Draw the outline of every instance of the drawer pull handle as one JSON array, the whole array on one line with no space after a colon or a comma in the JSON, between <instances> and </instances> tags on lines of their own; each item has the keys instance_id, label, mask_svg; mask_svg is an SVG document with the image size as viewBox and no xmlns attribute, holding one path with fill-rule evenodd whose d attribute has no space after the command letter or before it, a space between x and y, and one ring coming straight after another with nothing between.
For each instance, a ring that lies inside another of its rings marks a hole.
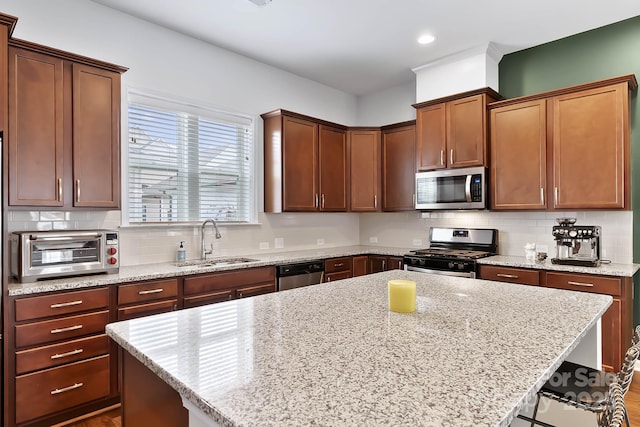
<instances>
[{"instance_id":1,"label":"drawer pull handle","mask_svg":"<svg viewBox=\"0 0 640 427\"><path fill-rule=\"evenodd\" d=\"M140 295L144 295L151 294L160 293L164 291L163 288L160 288L156 289L140 291L137 293Z\"/></svg>"},{"instance_id":2,"label":"drawer pull handle","mask_svg":"<svg viewBox=\"0 0 640 427\"><path fill-rule=\"evenodd\" d=\"M516 275L506 274L499 273L495 275L498 277L513 279L517 279L520 277Z\"/></svg>"},{"instance_id":3,"label":"drawer pull handle","mask_svg":"<svg viewBox=\"0 0 640 427\"><path fill-rule=\"evenodd\" d=\"M79 305L83 303L83 300L75 300L77 301L73 301L62 303L52 304L51 303L50 308L54 309L55 308L59 308L72 306Z\"/></svg>"},{"instance_id":4,"label":"drawer pull handle","mask_svg":"<svg viewBox=\"0 0 640 427\"><path fill-rule=\"evenodd\" d=\"M342 267L346 264L342 263L338 263L333 265L335 266L333 267Z\"/></svg>"},{"instance_id":5,"label":"drawer pull handle","mask_svg":"<svg viewBox=\"0 0 640 427\"><path fill-rule=\"evenodd\" d=\"M238 293L239 298L243 298L243 294L240 290Z\"/></svg>"},{"instance_id":6,"label":"drawer pull handle","mask_svg":"<svg viewBox=\"0 0 640 427\"><path fill-rule=\"evenodd\" d=\"M76 384L70 386L59 389L56 389L50 392L51 395L56 395L65 392L73 390L78 388L83 387L84 384L82 383L74 383Z\"/></svg>"},{"instance_id":7,"label":"drawer pull handle","mask_svg":"<svg viewBox=\"0 0 640 427\"><path fill-rule=\"evenodd\" d=\"M50 333L52 334L56 334L81 329L83 328L83 325L75 325L69 327L51 330Z\"/></svg>"},{"instance_id":8,"label":"drawer pull handle","mask_svg":"<svg viewBox=\"0 0 640 427\"><path fill-rule=\"evenodd\" d=\"M65 353L51 355L53 356L49 357L53 360L54 360L75 355L79 354L83 352L83 349L78 349Z\"/></svg>"},{"instance_id":9,"label":"drawer pull handle","mask_svg":"<svg viewBox=\"0 0 640 427\"><path fill-rule=\"evenodd\" d=\"M595 285L591 283L586 283L571 281L569 281L568 284L576 286L588 287L592 287Z\"/></svg>"}]
</instances>

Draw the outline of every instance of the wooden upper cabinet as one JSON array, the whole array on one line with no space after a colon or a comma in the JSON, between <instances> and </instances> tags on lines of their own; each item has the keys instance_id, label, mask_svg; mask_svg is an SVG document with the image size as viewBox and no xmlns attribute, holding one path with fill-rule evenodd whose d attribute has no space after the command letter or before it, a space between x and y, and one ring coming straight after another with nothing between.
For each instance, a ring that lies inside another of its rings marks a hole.
<instances>
[{"instance_id":1,"label":"wooden upper cabinet","mask_svg":"<svg viewBox=\"0 0 640 427\"><path fill-rule=\"evenodd\" d=\"M310 121L284 116L282 120L282 165L283 211L317 211L318 201L318 125Z\"/></svg>"},{"instance_id":2,"label":"wooden upper cabinet","mask_svg":"<svg viewBox=\"0 0 640 427\"><path fill-rule=\"evenodd\" d=\"M127 69L23 41L11 40L9 51L9 101L8 154L9 206L116 208L120 207L120 74Z\"/></svg>"},{"instance_id":3,"label":"wooden upper cabinet","mask_svg":"<svg viewBox=\"0 0 640 427\"><path fill-rule=\"evenodd\" d=\"M374 212L380 210L380 130L348 130L349 139L350 191L350 210L354 212Z\"/></svg>"},{"instance_id":4,"label":"wooden upper cabinet","mask_svg":"<svg viewBox=\"0 0 640 427\"><path fill-rule=\"evenodd\" d=\"M283 110L277 110L262 115L264 122L264 169L265 173L264 194L264 212L291 212L344 211L348 210L348 165L346 127Z\"/></svg>"},{"instance_id":5,"label":"wooden upper cabinet","mask_svg":"<svg viewBox=\"0 0 640 427\"><path fill-rule=\"evenodd\" d=\"M347 211L348 205L348 194L347 190L348 174L348 160L347 139L346 130L320 125L318 130L319 134L318 142L319 150L319 186L320 190L319 211L334 211L343 212Z\"/></svg>"},{"instance_id":6,"label":"wooden upper cabinet","mask_svg":"<svg viewBox=\"0 0 640 427\"><path fill-rule=\"evenodd\" d=\"M415 160L416 150L415 146L416 128L413 122L396 126L382 128L382 171L383 211L402 211L415 209Z\"/></svg>"},{"instance_id":7,"label":"wooden upper cabinet","mask_svg":"<svg viewBox=\"0 0 640 427\"><path fill-rule=\"evenodd\" d=\"M418 170L427 170L488 165L487 146L487 104L502 98L499 94L489 88L484 88L413 105L417 110L416 116L417 128L416 157Z\"/></svg>"},{"instance_id":8,"label":"wooden upper cabinet","mask_svg":"<svg viewBox=\"0 0 640 427\"><path fill-rule=\"evenodd\" d=\"M63 206L62 192L64 162L63 153L64 148L63 133L63 60L39 53L17 48L9 48L9 126L8 141L9 205L44 206Z\"/></svg>"},{"instance_id":9,"label":"wooden upper cabinet","mask_svg":"<svg viewBox=\"0 0 640 427\"><path fill-rule=\"evenodd\" d=\"M489 106L491 121L491 208L504 210L531 209L563 210L572 209L629 209L629 170L630 166L629 115L629 90L638 87L633 74L494 103Z\"/></svg>"},{"instance_id":10,"label":"wooden upper cabinet","mask_svg":"<svg viewBox=\"0 0 640 427\"><path fill-rule=\"evenodd\" d=\"M600 209L618 209L625 208L628 197L629 151L629 102L628 97L629 87L626 82L557 96L552 99L553 113L553 162L554 208L559 209L591 208Z\"/></svg>"},{"instance_id":11,"label":"wooden upper cabinet","mask_svg":"<svg viewBox=\"0 0 640 427\"><path fill-rule=\"evenodd\" d=\"M491 186L490 196L492 209L527 210L546 208L547 142L546 133L546 100L538 100L491 109L490 116Z\"/></svg>"},{"instance_id":12,"label":"wooden upper cabinet","mask_svg":"<svg viewBox=\"0 0 640 427\"><path fill-rule=\"evenodd\" d=\"M120 74L80 64L73 64L73 151L74 207L95 207L116 208L120 207L120 159L119 155L120 127Z\"/></svg>"},{"instance_id":13,"label":"wooden upper cabinet","mask_svg":"<svg viewBox=\"0 0 640 427\"><path fill-rule=\"evenodd\" d=\"M439 104L431 105L418 109L416 113L417 138L416 146L417 170L429 170L447 168L446 155L447 151L446 138L446 103Z\"/></svg>"}]
</instances>

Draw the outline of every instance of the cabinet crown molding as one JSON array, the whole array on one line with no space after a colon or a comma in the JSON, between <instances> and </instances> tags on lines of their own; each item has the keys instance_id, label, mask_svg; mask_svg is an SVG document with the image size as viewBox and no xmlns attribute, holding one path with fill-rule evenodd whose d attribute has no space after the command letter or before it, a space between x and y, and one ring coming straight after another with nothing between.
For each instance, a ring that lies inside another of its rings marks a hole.
<instances>
[{"instance_id":1,"label":"cabinet crown molding","mask_svg":"<svg viewBox=\"0 0 640 427\"><path fill-rule=\"evenodd\" d=\"M498 101L488 104L488 108L491 109L529 101L533 101L579 91L592 89L622 83L627 83L630 91L637 89L638 83L634 74L630 74L621 76L595 81L567 87L514 98Z\"/></svg>"},{"instance_id":2,"label":"cabinet crown molding","mask_svg":"<svg viewBox=\"0 0 640 427\"><path fill-rule=\"evenodd\" d=\"M472 96L483 94L488 95L488 97L492 98L496 100L501 100L505 98L493 89L489 87L484 87L486 88L482 88L460 93L454 94L448 96L430 100L414 104L411 105L417 109L432 105L443 103L450 101Z\"/></svg>"}]
</instances>

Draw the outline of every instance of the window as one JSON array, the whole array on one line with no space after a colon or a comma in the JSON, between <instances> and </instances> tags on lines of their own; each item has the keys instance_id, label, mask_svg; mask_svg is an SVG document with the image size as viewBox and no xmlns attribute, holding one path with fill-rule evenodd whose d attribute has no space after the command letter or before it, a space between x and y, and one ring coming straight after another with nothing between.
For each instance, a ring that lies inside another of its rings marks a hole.
<instances>
[{"instance_id":1,"label":"window","mask_svg":"<svg viewBox=\"0 0 640 427\"><path fill-rule=\"evenodd\" d=\"M148 95L130 92L128 110L129 141L128 146L128 205L126 210L129 223L169 223L199 221L210 218L220 222L251 222L253 215L253 121L251 117L227 113Z\"/></svg>"}]
</instances>

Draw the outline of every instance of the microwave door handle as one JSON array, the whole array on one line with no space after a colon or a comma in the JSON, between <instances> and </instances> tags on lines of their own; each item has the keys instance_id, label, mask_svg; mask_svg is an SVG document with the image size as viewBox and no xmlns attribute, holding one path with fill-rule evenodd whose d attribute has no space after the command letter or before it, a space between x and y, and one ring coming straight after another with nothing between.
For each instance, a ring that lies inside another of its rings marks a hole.
<instances>
[{"instance_id":1,"label":"microwave door handle","mask_svg":"<svg viewBox=\"0 0 640 427\"><path fill-rule=\"evenodd\" d=\"M469 202L471 202L472 201L471 196L471 186L472 176L473 175L469 174L466 176L465 189L466 201Z\"/></svg>"}]
</instances>

